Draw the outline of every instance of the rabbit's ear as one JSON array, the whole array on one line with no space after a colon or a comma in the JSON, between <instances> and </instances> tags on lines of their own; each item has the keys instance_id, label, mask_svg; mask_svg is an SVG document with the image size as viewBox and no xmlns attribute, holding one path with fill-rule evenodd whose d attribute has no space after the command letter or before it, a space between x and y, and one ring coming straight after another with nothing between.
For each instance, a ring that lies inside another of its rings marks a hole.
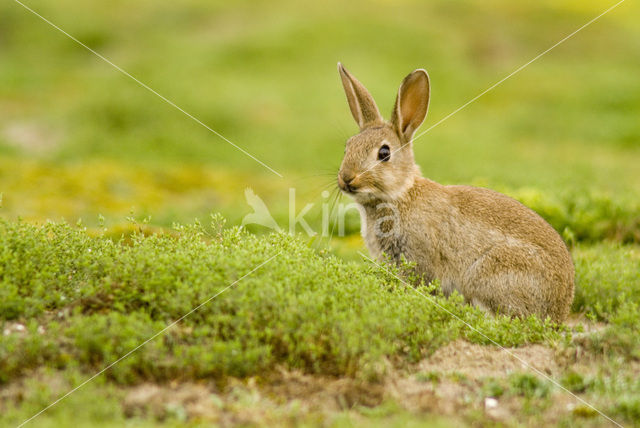
<instances>
[{"instance_id":1,"label":"rabbit's ear","mask_svg":"<svg viewBox=\"0 0 640 428\"><path fill-rule=\"evenodd\" d=\"M427 113L430 95L430 85L428 73L423 69L417 69L405 77L400 87L391 119L391 123L395 128L399 135L403 136L408 143L411 139L415 131L422 123Z\"/></svg>"},{"instance_id":2,"label":"rabbit's ear","mask_svg":"<svg viewBox=\"0 0 640 428\"><path fill-rule=\"evenodd\" d=\"M338 68L351 112L361 130L370 125L376 123L382 124L384 121L373 98L364 86L343 67L341 63L338 63Z\"/></svg>"}]
</instances>

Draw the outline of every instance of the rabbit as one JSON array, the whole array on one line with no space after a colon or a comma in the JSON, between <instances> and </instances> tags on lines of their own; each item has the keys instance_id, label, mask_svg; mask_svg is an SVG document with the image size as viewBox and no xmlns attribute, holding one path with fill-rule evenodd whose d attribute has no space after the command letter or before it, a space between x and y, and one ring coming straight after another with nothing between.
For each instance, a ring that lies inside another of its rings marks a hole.
<instances>
[{"instance_id":1,"label":"rabbit","mask_svg":"<svg viewBox=\"0 0 640 428\"><path fill-rule=\"evenodd\" d=\"M427 282L438 279L444 294L449 295L456 290L469 303L487 312L522 317L533 315L560 323L567 317L574 294L574 267L568 248L557 232L535 212L514 199L489 189L460 185L442 185L423 177L414 160L412 137L426 116L430 97L430 79L425 69L416 69L402 80L389 122L383 119L373 98L363 85L338 62L338 68L350 110L360 129L358 134L348 139L337 179L340 190L353 198L360 212L362 236L371 255L379 260L387 257L397 262L403 258L415 264L416 273Z\"/></svg>"}]
</instances>

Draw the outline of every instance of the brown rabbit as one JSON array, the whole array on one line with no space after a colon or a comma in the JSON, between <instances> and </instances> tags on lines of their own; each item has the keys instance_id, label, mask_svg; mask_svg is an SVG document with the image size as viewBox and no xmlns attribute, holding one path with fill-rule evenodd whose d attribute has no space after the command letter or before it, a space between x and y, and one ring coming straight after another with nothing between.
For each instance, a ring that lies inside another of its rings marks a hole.
<instances>
[{"instance_id":1,"label":"brown rabbit","mask_svg":"<svg viewBox=\"0 0 640 428\"><path fill-rule=\"evenodd\" d=\"M417 271L427 282L438 278L446 295L456 290L470 303L486 310L520 316L535 314L542 318L548 317L557 322L563 321L568 314L574 291L574 270L571 257L564 242L552 227L533 211L512 198L488 189L465 186L444 186L423 177L414 161L412 136L426 116L430 94L428 73L422 69L415 70L404 79L400 87L390 121L383 119L372 97L363 85L338 62L338 67L351 112L361 131L348 140L338 176L339 187L356 201L361 213L362 235L372 256L379 258L384 254L396 260L403 255L408 261L415 262Z\"/></svg>"}]
</instances>

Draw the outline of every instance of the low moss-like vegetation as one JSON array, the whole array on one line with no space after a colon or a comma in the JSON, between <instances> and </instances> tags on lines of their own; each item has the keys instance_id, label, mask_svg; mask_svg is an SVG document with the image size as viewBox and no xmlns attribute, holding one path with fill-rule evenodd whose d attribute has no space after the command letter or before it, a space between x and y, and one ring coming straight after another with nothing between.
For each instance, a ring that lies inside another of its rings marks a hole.
<instances>
[{"instance_id":1,"label":"low moss-like vegetation","mask_svg":"<svg viewBox=\"0 0 640 428\"><path fill-rule=\"evenodd\" d=\"M38 225L0 220L0 313L3 334L0 338L0 382L8 387L44 369L67 376L69 388L130 352L136 350L103 374L109 384L126 387L146 382L193 381L204 379L224 385L232 378L263 377L276 370L297 370L315 376L343 377L377 383L392 372L407 370L456 338L483 345L518 346L535 343L555 347L569 357L559 381L573 392L606 404L605 410L625 420L634 420L640 388L630 371L640 359L640 348L636 339L640 329L636 313L640 298L637 248L605 244L573 248L577 274L574 311L605 324L599 332L571 334L570 328L535 319L492 318L465 303L459 295L446 298L439 294L437 284L424 284L412 289L394 275L407 275L406 267L389 267L392 273L366 263L346 262L289 234L252 235L238 227L224 228L220 216L214 216L210 225L177 225L171 230L135 226L135 232L115 239L111 233L97 234L61 222ZM437 387L440 382L462 383L470 397L492 397L502 400L526 400L530 416L551 406L555 386L529 371L497 379L475 380L456 372L444 378L436 371L416 380ZM583 361L579 354L602 364L600 375L579 374ZM611 405L608 398L622 394L626 398ZM29 405L12 417L36 406L30 397ZM589 413L590 408L574 410Z\"/></svg>"},{"instance_id":2,"label":"low moss-like vegetation","mask_svg":"<svg viewBox=\"0 0 640 428\"><path fill-rule=\"evenodd\" d=\"M560 340L560 331L551 324L534 318L513 321L505 317L487 318L482 312L464 304L460 296L444 299L434 286L422 285L417 292L378 268L349 263L311 249L302 241L282 233L258 237L236 228L222 229L216 218L211 229L198 225L177 227L173 232L146 236L140 232L121 240L90 236L84 231L65 224L47 224L41 227L20 223L0 222L0 313L9 332L0 338L0 380L5 382L42 364L63 368L76 365L91 372L122 356L173 321L190 315L108 371L107 376L117 382L130 383L148 380L256 375L281 364L313 373L373 377L385 372L384 358L410 364L430 354L441 345L462 336L474 341L487 342L486 338L468 330L462 321L477 326L495 341L508 346ZM24 330L13 331L11 325L25 325ZM455 317L433 304L432 299L452 313Z\"/></svg>"}]
</instances>

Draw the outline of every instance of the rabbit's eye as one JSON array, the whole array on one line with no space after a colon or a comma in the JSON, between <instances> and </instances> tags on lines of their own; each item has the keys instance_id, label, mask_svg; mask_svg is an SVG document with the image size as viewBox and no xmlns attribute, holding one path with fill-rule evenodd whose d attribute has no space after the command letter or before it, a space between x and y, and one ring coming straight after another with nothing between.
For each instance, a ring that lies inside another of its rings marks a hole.
<instances>
[{"instance_id":1,"label":"rabbit's eye","mask_svg":"<svg viewBox=\"0 0 640 428\"><path fill-rule=\"evenodd\" d=\"M389 160L391 155L389 146L385 144L379 149L378 156L378 160L385 162Z\"/></svg>"}]
</instances>

